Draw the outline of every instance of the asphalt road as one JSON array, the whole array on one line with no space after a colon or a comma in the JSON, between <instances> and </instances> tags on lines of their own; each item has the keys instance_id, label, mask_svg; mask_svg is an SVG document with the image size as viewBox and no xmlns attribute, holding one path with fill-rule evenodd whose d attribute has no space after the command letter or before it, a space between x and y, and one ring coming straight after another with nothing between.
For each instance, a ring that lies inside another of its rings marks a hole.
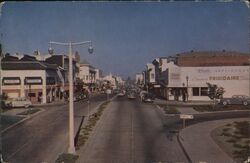
<instances>
[{"instance_id":1,"label":"asphalt road","mask_svg":"<svg viewBox=\"0 0 250 163\"><path fill-rule=\"evenodd\" d=\"M167 132L167 130L162 119L162 115L154 105L142 103L138 100L129 100L125 97L117 98L112 102L100 121L94 133L82 151L78 152L80 156L78 160L79 163L121 163L141 163L148 162L146 163L161 162L188 162L188 161L181 148L178 143L176 136L171 133Z\"/></svg>"},{"instance_id":2,"label":"asphalt road","mask_svg":"<svg viewBox=\"0 0 250 163\"><path fill-rule=\"evenodd\" d=\"M42 108L46 110L34 117L26 121L6 132L2 134L2 148L3 156L4 160L13 163L37 163L46 162L50 163L54 162L58 155L66 151L68 147L68 105L64 105L62 106L57 106L45 108ZM87 115L87 103L83 101L78 101L80 102L75 102L75 121L81 120L82 116ZM106 95L97 95L91 99L90 108L92 109L98 106L102 102L106 100Z\"/></svg>"},{"instance_id":3,"label":"asphalt road","mask_svg":"<svg viewBox=\"0 0 250 163\"><path fill-rule=\"evenodd\" d=\"M106 163L126 162L131 163L152 162L188 162L188 159L177 140L178 131L182 126L182 121L176 116L165 117L160 110L152 104L148 104L142 103L138 100L129 100L125 97L120 98L116 98L109 106L98 123L96 129L86 145L77 152L80 156L78 163L88 162L87 163ZM44 162L53 163L59 154L67 151L68 141L68 106L46 107L45 111L6 132L2 136L2 142L3 156L6 161L13 163L39 163ZM187 121L186 126L204 121L227 118L232 118L249 117L249 111L243 112L211 113L205 115L201 114L194 116L194 120ZM80 101L75 103L75 121L79 121L84 115L87 115L87 102ZM106 100L106 95L98 95L91 100L91 109L95 108L97 105Z\"/></svg>"}]
</instances>

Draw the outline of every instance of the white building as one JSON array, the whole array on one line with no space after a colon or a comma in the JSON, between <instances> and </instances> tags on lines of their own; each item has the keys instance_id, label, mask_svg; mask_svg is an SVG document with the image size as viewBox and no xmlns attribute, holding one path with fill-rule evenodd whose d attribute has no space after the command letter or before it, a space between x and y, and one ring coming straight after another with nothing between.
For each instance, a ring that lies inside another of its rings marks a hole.
<instances>
[{"instance_id":1,"label":"white building","mask_svg":"<svg viewBox=\"0 0 250 163\"><path fill-rule=\"evenodd\" d=\"M103 81L105 82L107 86L113 88L111 89L116 89L120 86L123 86L125 83L125 81L119 76L112 75L111 72L110 74L103 77Z\"/></svg>"},{"instance_id":2,"label":"white building","mask_svg":"<svg viewBox=\"0 0 250 163\"><path fill-rule=\"evenodd\" d=\"M90 65L87 61L85 61L81 63L80 66L79 73L79 77L85 84L89 84L97 82L96 81L96 72L94 67Z\"/></svg>"},{"instance_id":3,"label":"white building","mask_svg":"<svg viewBox=\"0 0 250 163\"><path fill-rule=\"evenodd\" d=\"M36 61L2 61L2 71L1 75L2 85L2 89L3 93L7 95L8 98L26 97L30 99L34 103L40 102L41 103L45 103L59 99L63 99L62 90L63 84L63 75L56 65L53 65Z\"/></svg>"},{"instance_id":4,"label":"white building","mask_svg":"<svg viewBox=\"0 0 250 163\"><path fill-rule=\"evenodd\" d=\"M220 87L224 88L225 92L223 95L224 98L228 97L232 97L234 95L250 95L250 78L249 65L248 58L250 58L250 54L245 54L234 52L228 52L224 51L220 52L194 52L193 51L179 54L175 57L163 58L157 58L152 62L155 67L156 79L155 83L149 83L151 90L155 93L170 100L183 100L182 97L184 97L189 100L211 100L208 96L208 87L207 83L214 84ZM152 69L150 64L146 64L148 68Z\"/></svg>"},{"instance_id":5,"label":"white building","mask_svg":"<svg viewBox=\"0 0 250 163\"><path fill-rule=\"evenodd\" d=\"M134 83L140 85L143 84L144 78L144 77L142 73L137 73L136 76L136 81L135 82L137 83Z\"/></svg>"},{"instance_id":6,"label":"white building","mask_svg":"<svg viewBox=\"0 0 250 163\"><path fill-rule=\"evenodd\" d=\"M182 91L188 91L188 100L209 100L209 97L207 95L208 87L207 83L215 84L220 87L223 87L225 91L223 97L232 97L232 95L250 95L249 88L249 66L227 66L205 67L181 67L177 66L171 62L168 65L168 82L167 89L169 93L169 99L174 101L176 95L182 96Z\"/></svg>"},{"instance_id":7,"label":"white building","mask_svg":"<svg viewBox=\"0 0 250 163\"><path fill-rule=\"evenodd\" d=\"M150 63L146 64L146 66L147 74L146 72L147 76L146 74L147 77L146 82L151 83L155 83L156 82L155 71L155 66L151 63Z\"/></svg>"}]
</instances>

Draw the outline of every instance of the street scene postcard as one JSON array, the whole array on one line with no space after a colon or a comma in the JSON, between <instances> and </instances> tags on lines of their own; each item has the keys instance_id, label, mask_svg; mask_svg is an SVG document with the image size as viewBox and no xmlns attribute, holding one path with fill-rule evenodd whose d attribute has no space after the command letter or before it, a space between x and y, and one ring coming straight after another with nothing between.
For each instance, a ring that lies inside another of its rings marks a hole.
<instances>
[{"instance_id":1,"label":"street scene postcard","mask_svg":"<svg viewBox=\"0 0 250 163\"><path fill-rule=\"evenodd\" d=\"M250 163L250 13L248 0L188 1L168 1L44 1L0 2L0 125L0 163Z\"/></svg>"}]
</instances>

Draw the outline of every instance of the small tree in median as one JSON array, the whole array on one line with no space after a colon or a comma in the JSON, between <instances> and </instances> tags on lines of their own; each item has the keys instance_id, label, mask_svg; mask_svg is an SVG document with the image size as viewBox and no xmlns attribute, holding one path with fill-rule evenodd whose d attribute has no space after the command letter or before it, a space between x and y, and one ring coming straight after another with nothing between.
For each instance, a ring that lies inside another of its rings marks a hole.
<instances>
[{"instance_id":1,"label":"small tree in median","mask_svg":"<svg viewBox=\"0 0 250 163\"><path fill-rule=\"evenodd\" d=\"M223 93L224 95L225 91L223 87L219 87L215 84L207 83L208 87L208 97L213 100L214 100L214 103L213 108L214 108L216 100L216 99L220 99L223 98Z\"/></svg>"},{"instance_id":2,"label":"small tree in median","mask_svg":"<svg viewBox=\"0 0 250 163\"><path fill-rule=\"evenodd\" d=\"M222 98L224 93L225 93L225 91L223 87L219 87L215 84L207 83L208 87L208 97L211 99L220 99Z\"/></svg>"}]
</instances>

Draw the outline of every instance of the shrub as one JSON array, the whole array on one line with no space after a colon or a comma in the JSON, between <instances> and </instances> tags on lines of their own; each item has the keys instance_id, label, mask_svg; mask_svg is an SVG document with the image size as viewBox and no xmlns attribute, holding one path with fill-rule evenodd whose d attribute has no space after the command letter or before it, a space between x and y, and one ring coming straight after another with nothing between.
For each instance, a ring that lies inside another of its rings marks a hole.
<instances>
[{"instance_id":1,"label":"shrub","mask_svg":"<svg viewBox=\"0 0 250 163\"><path fill-rule=\"evenodd\" d=\"M70 154L66 153L64 153L60 155L59 156L57 159L55 163L75 163L79 156L77 155Z\"/></svg>"}]
</instances>

